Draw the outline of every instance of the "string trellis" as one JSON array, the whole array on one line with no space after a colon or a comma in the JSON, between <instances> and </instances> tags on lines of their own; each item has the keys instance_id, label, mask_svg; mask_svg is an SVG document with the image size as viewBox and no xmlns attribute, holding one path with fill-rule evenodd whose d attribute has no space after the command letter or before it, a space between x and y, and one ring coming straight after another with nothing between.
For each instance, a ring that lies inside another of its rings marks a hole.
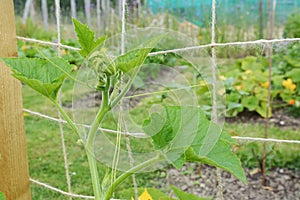
<instances>
[{"instance_id":1,"label":"string trellis","mask_svg":"<svg viewBox=\"0 0 300 200\"><path fill-rule=\"evenodd\" d=\"M235 42L215 43L215 30L216 10L215 6L216 4L216 0L212 0L212 10L211 43L209 44L194 46L155 52L149 54L149 56L153 56L161 54L172 53L187 51L198 49L212 48L212 59L214 63L212 67L213 73L213 79L215 79L215 75L214 70L216 70L216 56L214 52L216 47L238 46L255 45L271 45L281 43L300 42L300 38L269 39L269 40L264 39L258 40ZM65 45L60 42L61 37L60 32L60 13L59 0L55 0L57 25L57 30L58 40L56 43L29 38L17 36L18 40L30 42L48 46L53 46L57 47L58 55L60 55L60 49L63 48L68 49L73 51L77 51L81 49L66 45ZM237 136L231 137L239 141L254 142L262 142L281 143L300 144L300 140L287 140L272 138L241 137ZM30 177L31 182L40 186L67 196L71 198L94 199L94 196L88 196L75 194L71 193L71 189L69 186L69 192L66 192L42 182L36 180ZM26 113L43 118L65 124L67 122L59 118L53 117L37 112L27 109L23 109ZM109 129L99 128L101 131L110 133L115 134L121 134L128 135L132 137L146 137L145 133L132 133ZM123 13L122 22L122 29L125 30L125 16ZM222 200L222 188L221 179L219 185L220 197ZM126 0L122 0L122 8L124 13ZM77 125L87 127L91 126L84 124L77 124ZM213 113L213 120L217 120L216 118L216 114ZM213 103L213 107L216 108L216 103ZM124 39L122 36L123 45L124 43ZM124 46L122 45L122 50L124 49ZM63 154L66 154L65 150Z\"/></svg>"}]
</instances>

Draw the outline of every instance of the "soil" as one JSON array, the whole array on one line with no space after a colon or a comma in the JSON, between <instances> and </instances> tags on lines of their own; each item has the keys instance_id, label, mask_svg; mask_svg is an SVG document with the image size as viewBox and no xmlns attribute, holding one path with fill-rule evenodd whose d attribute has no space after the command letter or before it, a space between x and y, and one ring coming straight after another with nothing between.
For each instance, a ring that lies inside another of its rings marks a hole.
<instances>
[{"instance_id":1,"label":"soil","mask_svg":"<svg viewBox=\"0 0 300 200\"><path fill-rule=\"evenodd\" d=\"M269 118L269 124L283 128L291 128L297 130L299 129L300 125L300 117L294 117L287 113L287 111L283 109L278 109L273 111L272 117ZM226 118L226 122L230 123L234 122L249 123L254 123L265 124L265 119L255 112L250 112L246 110L238 114L238 116L234 117Z\"/></svg>"},{"instance_id":2,"label":"soil","mask_svg":"<svg viewBox=\"0 0 300 200\"><path fill-rule=\"evenodd\" d=\"M267 182L267 186L263 187L261 184L261 172L257 169L250 170L245 168L248 183L244 184L228 172L222 171L222 178L223 194L224 200L246 200L250 199L257 200L300 200L300 170L293 170L287 169L275 168L267 172L266 178ZM209 197L215 199L220 199L218 193L217 181L216 168L205 165L199 165L191 163L184 166L180 171L173 168L167 170L167 179L159 186L166 189L169 185L173 185L189 193L191 193L201 197Z\"/></svg>"}]
</instances>

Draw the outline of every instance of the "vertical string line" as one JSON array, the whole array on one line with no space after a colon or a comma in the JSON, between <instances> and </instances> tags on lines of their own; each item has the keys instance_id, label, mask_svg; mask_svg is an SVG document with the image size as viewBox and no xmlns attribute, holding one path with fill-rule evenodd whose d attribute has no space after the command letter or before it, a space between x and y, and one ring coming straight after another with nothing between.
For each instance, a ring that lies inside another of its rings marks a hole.
<instances>
[{"instance_id":1,"label":"vertical string line","mask_svg":"<svg viewBox=\"0 0 300 200\"><path fill-rule=\"evenodd\" d=\"M268 138L269 120L269 114L271 107L271 90L272 70L273 60L272 44L270 44L267 49L268 51L269 60L268 79L268 86L267 103L266 112L265 123L264 138ZM268 8L268 12L269 16L268 17L268 31L269 29L268 35L268 39L272 40L273 36L273 32L275 20L276 0L273 0L272 11L271 13L271 0L269 0ZM266 178L266 163L267 151L266 153L267 144L265 141L263 144L263 148L262 167L262 185L265 186L267 185Z\"/></svg>"},{"instance_id":2,"label":"vertical string line","mask_svg":"<svg viewBox=\"0 0 300 200\"><path fill-rule=\"evenodd\" d=\"M134 165L134 161L130 145L130 140L127 133L128 133L125 120L123 115L123 111L122 106L123 102L121 99L120 106L120 113L122 121L122 123L124 126L126 144L126 148L127 148L130 165L131 169ZM126 20L125 16L126 12L126 0L122 0L122 24L121 43L121 54L123 55L125 52L125 46L126 28ZM136 179L135 174L132 174L132 179L134 188L135 198L137 200L138 198L138 191ZM121 78L121 85L123 81L121 76Z\"/></svg>"},{"instance_id":3,"label":"vertical string line","mask_svg":"<svg viewBox=\"0 0 300 200\"><path fill-rule=\"evenodd\" d=\"M217 123L218 120L217 115L217 94L216 90L217 90L216 70L217 66L216 61L216 54L215 47L213 46L211 47L212 61L212 121L213 123ZM212 0L212 15L211 34L211 43L212 45L215 44L215 35L216 15L216 0ZM220 199L221 200L223 200L223 191L222 180L221 171L218 167L216 171L217 173L218 191Z\"/></svg>"},{"instance_id":4,"label":"vertical string line","mask_svg":"<svg viewBox=\"0 0 300 200\"><path fill-rule=\"evenodd\" d=\"M126 27L125 29L126 22L125 18L126 10L126 0L122 0L122 25L121 29L122 27L121 32L121 54L124 54L125 52L125 41Z\"/></svg>"},{"instance_id":5,"label":"vertical string line","mask_svg":"<svg viewBox=\"0 0 300 200\"><path fill-rule=\"evenodd\" d=\"M58 122L60 131L62 148L64 160L64 164L66 177L68 190L69 193L72 193L71 182L68 164L67 152L65 142L64 132L62 122L61 123L62 118L61 114L58 110L58 116L60 120L60 122ZM56 17L57 27L57 44L58 42L57 51L58 57L62 56L61 55L61 42L60 15L60 0L55 0ZM61 107L62 105L62 99L61 88L58 95L58 102ZM69 200L72 200L72 198L73 197L69 196Z\"/></svg>"}]
</instances>

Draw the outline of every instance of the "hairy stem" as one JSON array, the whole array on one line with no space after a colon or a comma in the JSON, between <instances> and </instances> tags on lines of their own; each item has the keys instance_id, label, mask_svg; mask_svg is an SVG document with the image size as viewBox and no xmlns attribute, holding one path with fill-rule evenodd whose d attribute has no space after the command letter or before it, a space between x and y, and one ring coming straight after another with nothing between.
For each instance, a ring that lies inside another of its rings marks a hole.
<instances>
[{"instance_id":1,"label":"hairy stem","mask_svg":"<svg viewBox=\"0 0 300 200\"><path fill-rule=\"evenodd\" d=\"M94 156L93 144L96 134L97 131L106 113L110 110L109 107L109 93L110 83L110 79L108 76L107 81L107 83L103 92L102 93L102 100L100 108L97 114L95 119L92 124L91 128L89 131L86 145L85 146L86 154L88 159L89 165L92 181L93 188L95 199L96 200L100 200L103 193L103 191L101 191L100 182L98 173L96 160Z\"/></svg>"}]
</instances>

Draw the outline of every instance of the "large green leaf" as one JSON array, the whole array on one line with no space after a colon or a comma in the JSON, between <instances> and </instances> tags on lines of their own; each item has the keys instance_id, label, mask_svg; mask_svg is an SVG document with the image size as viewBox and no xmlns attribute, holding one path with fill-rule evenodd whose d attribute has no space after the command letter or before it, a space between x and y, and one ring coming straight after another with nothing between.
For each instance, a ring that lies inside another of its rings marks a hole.
<instances>
[{"instance_id":1,"label":"large green leaf","mask_svg":"<svg viewBox=\"0 0 300 200\"><path fill-rule=\"evenodd\" d=\"M205 198L199 197L193 194L187 193L174 186L170 185L170 186L174 193L177 197L180 200L207 200L211 199L210 200L214 198Z\"/></svg>"},{"instance_id":2,"label":"large green leaf","mask_svg":"<svg viewBox=\"0 0 300 200\"><path fill-rule=\"evenodd\" d=\"M36 91L50 99L55 100L57 96L57 92L58 92L66 76L70 73L72 69L71 65L61 58L53 58L49 59L49 61L41 59L35 58L2 58L6 65L12 69L13 76L29 86Z\"/></svg>"},{"instance_id":3,"label":"large green leaf","mask_svg":"<svg viewBox=\"0 0 300 200\"><path fill-rule=\"evenodd\" d=\"M155 149L163 152L169 162L173 164L175 167L180 168L184 163L183 156L185 149L191 145L195 136L196 136L198 123L202 121L199 118L199 111L193 107L167 106L166 106L163 113L159 114L155 113L151 115L151 119L145 121L144 125L144 129L147 135L151 136L153 144Z\"/></svg>"},{"instance_id":4,"label":"large green leaf","mask_svg":"<svg viewBox=\"0 0 300 200\"><path fill-rule=\"evenodd\" d=\"M87 57L96 47L100 49L103 47L106 39L106 36L103 36L96 40L95 39L95 34L87 25L83 24L79 21L74 18L72 18L75 29L76 34L78 39L78 41L81 47L81 49L79 52L82 56Z\"/></svg>"},{"instance_id":5,"label":"large green leaf","mask_svg":"<svg viewBox=\"0 0 300 200\"><path fill-rule=\"evenodd\" d=\"M145 121L144 126L144 131L151 137L155 149L161 152L169 162L178 168L182 167L185 161L200 162L206 163L223 169L231 173L244 182L246 182L246 180L243 169L239 160L232 152L231 149L232 141L229 136L224 133L221 134L221 130L218 125L215 124L208 120L205 115L200 109L193 107L168 106L164 107L165 111L161 114L156 113L151 115L151 119Z\"/></svg>"}]
</instances>

